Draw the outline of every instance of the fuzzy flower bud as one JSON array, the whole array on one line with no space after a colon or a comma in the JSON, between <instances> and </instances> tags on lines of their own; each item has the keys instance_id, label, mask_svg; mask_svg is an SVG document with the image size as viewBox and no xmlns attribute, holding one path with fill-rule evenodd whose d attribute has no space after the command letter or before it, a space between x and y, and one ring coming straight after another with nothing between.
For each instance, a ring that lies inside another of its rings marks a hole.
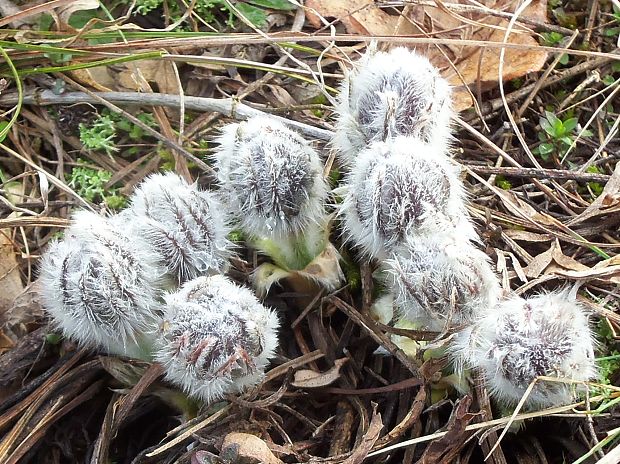
<instances>
[{"instance_id":1,"label":"fuzzy flower bud","mask_svg":"<svg viewBox=\"0 0 620 464\"><path fill-rule=\"evenodd\" d=\"M219 140L220 145L215 158L218 177L225 203L237 218L242 229L250 236L273 238L302 233L307 226L324 220L324 202L327 196L327 186L322 174L323 168L319 156L303 138L273 118L258 116L241 123L226 125Z\"/></svg>"},{"instance_id":2,"label":"fuzzy flower bud","mask_svg":"<svg viewBox=\"0 0 620 464\"><path fill-rule=\"evenodd\" d=\"M83 211L74 216L74 224L66 233L64 241L53 242L43 257L40 272L40 285L43 304L57 325L65 335L88 347L101 347L111 353L148 359L142 335L155 328L158 310L157 293L152 284L157 277L127 237L113 229L105 219L93 213Z\"/></svg>"},{"instance_id":3,"label":"fuzzy flower bud","mask_svg":"<svg viewBox=\"0 0 620 464\"><path fill-rule=\"evenodd\" d=\"M226 394L239 392L258 383L264 375L264 370L277 347L277 331L279 324L275 313L261 304L249 290L238 286L223 276L199 277L184 284L180 290L166 298L167 305L157 344L156 360L164 366L167 380L183 388L190 395L208 402L221 398Z\"/></svg>"},{"instance_id":4,"label":"fuzzy flower bud","mask_svg":"<svg viewBox=\"0 0 620 464\"><path fill-rule=\"evenodd\" d=\"M396 246L403 245L410 234L431 234L454 226L463 221L461 233L468 237L475 237L475 231L463 218L466 214L464 206L464 194L454 166L431 146L414 139L400 137L388 142L376 142L360 153L353 168L346 179L346 195L342 204L341 213L344 223L344 236L369 256L379 259L386 258Z\"/></svg>"},{"instance_id":5,"label":"fuzzy flower bud","mask_svg":"<svg viewBox=\"0 0 620 464\"><path fill-rule=\"evenodd\" d=\"M500 294L499 282L490 265L488 257L471 242L454 236L459 233L458 228L430 235L418 236L409 240L406 247L399 248L393 259L386 262L389 284L395 296L395 305L399 318L414 323L420 328L437 331L441 331L447 328L470 323L482 313L490 311L495 307Z\"/></svg>"},{"instance_id":6,"label":"fuzzy flower bud","mask_svg":"<svg viewBox=\"0 0 620 464\"><path fill-rule=\"evenodd\" d=\"M594 360L594 343L584 308L576 301L568 297L567 292L554 292L526 299L514 297L500 303L496 309L487 313L472 326L461 333L455 342L452 351L459 363L471 368L478 367L484 376L491 394L505 404L516 405L522 398L531 382L540 375L576 381L585 381L593 379L597 373ZM549 407L569 403L573 398L574 384L538 380L526 402L527 407Z\"/></svg>"},{"instance_id":7,"label":"fuzzy flower bud","mask_svg":"<svg viewBox=\"0 0 620 464\"><path fill-rule=\"evenodd\" d=\"M345 164L351 164L359 152L374 141L384 141L388 138L400 135L418 138L445 151L450 138L451 96L450 87L427 58L403 47L398 47L386 53L370 51L363 57L341 86L337 109L339 116L333 143Z\"/></svg>"},{"instance_id":8,"label":"fuzzy flower bud","mask_svg":"<svg viewBox=\"0 0 620 464\"><path fill-rule=\"evenodd\" d=\"M180 283L208 273L224 272L227 267L231 244L227 238L229 229L226 223L223 208L213 193L199 190L195 184L190 185L176 173L154 174L140 184L134 193L130 207L121 217L150 251L150 263L160 268L162 273L172 277Z\"/></svg>"}]
</instances>

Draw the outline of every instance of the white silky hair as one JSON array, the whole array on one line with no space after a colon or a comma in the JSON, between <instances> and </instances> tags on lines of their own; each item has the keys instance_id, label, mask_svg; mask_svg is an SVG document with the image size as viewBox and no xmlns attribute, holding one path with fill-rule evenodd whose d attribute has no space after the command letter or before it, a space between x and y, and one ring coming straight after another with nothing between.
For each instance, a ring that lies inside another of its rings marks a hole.
<instances>
[{"instance_id":1,"label":"white silky hair","mask_svg":"<svg viewBox=\"0 0 620 464\"><path fill-rule=\"evenodd\" d=\"M113 228L106 219L94 213L82 211L73 216L73 225L66 231L64 240L52 242L42 257L40 271L40 289L43 305L52 318L52 322L66 336L76 341L82 346L92 348L101 348L112 354L140 357L145 355L140 345L142 335L156 328L160 309L158 290L152 285L157 279L157 272L145 264L145 258L129 237Z\"/></svg>"},{"instance_id":2,"label":"white silky hair","mask_svg":"<svg viewBox=\"0 0 620 464\"><path fill-rule=\"evenodd\" d=\"M230 229L224 209L213 192L199 190L196 184L189 184L175 173L158 174L150 176L138 186L131 198L131 206L120 215L117 220L119 227L124 227L139 238L141 243L148 249L149 264L160 269L162 273L179 283L195 278L201 275L218 273L227 271L232 244L227 238Z\"/></svg>"},{"instance_id":3,"label":"white silky hair","mask_svg":"<svg viewBox=\"0 0 620 464\"><path fill-rule=\"evenodd\" d=\"M259 383L264 376L264 372L278 345L278 334L279 322L275 312L261 304L250 290L237 285L224 276L216 275L207 277L200 277L184 284L178 291L167 296L164 318L157 338L155 359L164 366L166 379L181 388L190 396L209 402L219 399L228 394L241 392Z\"/></svg>"},{"instance_id":4,"label":"white silky hair","mask_svg":"<svg viewBox=\"0 0 620 464\"><path fill-rule=\"evenodd\" d=\"M381 260L388 258L396 247L404 245L408 237L438 232L459 225L459 233L473 240L477 236L472 225L462 219L467 216L464 191L458 176L456 166L435 147L418 140L406 137L398 137L386 142L375 142L359 154L353 167L346 177L343 190L344 196L339 212L343 222L343 235L346 241L357 247L365 256Z\"/></svg>"},{"instance_id":5,"label":"white silky hair","mask_svg":"<svg viewBox=\"0 0 620 464\"><path fill-rule=\"evenodd\" d=\"M514 296L500 302L496 309L480 317L473 325L462 331L454 341L450 350L456 361L457 369L478 367L483 375L491 395L501 403L514 406L521 400L531 382L538 376L557 377L559 382L538 380L525 403L527 408L556 406L570 403L574 398L574 394L579 385L571 383L562 383L561 378L569 381L584 382L593 379L598 375L594 357L595 340L589 327L587 312L582 305L563 290L546 293L527 298Z\"/></svg>"},{"instance_id":6,"label":"white silky hair","mask_svg":"<svg viewBox=\"0 0 620 464\"><path fill-rule=\"evenodd\" d=\"M408 321L428 330L441 331L471 323L485 313L492 313L501 293L499 282L488 257L484 252L477 248L476 244L459 234L458 228L447 229L410 237L405 245L398 248L391 259L385 262L388 286L394 294L394 305L399 319Z\"/></svg>"},{"instance_id":7,"label":"white silky hair","mask_svg":"<svg viewBox=\"0 0 620 464\"><path fill-rule=\"evenodd\" d=\"M370 50L356 63L354 69L347 73L341 85L336 110L338 117L332 142L342 165L349 167L353 165L359 153L372 142L386 140L400 135L415 138L436 146L443 152L447 151L451 141L450 120L453 113L451 103L451 90L447 81L440 76L439 72L426 57L404 47L397 47L388 52L377 52Z\"/></svg>"},{"instance_id":8,"label":"white silky hair","mask_svg":"<svg viewBox=\"0 0 620 464\"><path fill-rule=\"evenodd\" d=\"M323 225L325 219L324 204L328 194L328 187L323 175L323 166L318 154L302 136L288 128L278 120L265 116L256 116L244 122L231 124L224 127L218 140L219 146L216 150L214 157L222 202L245 233L253 237L284 237L291 234L301 234L309 224L316 223Z\"/></svg>"}]
</instances>

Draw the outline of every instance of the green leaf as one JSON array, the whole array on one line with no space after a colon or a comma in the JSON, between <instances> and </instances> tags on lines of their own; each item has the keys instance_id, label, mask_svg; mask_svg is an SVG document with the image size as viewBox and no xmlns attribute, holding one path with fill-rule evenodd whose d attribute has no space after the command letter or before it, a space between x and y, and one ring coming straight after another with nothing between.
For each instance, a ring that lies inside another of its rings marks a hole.
<instances>
[{"instance_id":1,"label":"green leaf","mask_svg":"<svg viewBox=\"0 0 620 464\"><path fill-rule=\"evenodd\" d=\"M559 138L565 135L566 131L563 124L561 120L558 119L558 120L553 123L554 136L555 138Z\"/></svg>"},{"instance_id":2,"label":"green leaf","mask_svg":"<svg viewBox=\"0 0 620 464\"><path fill-rule=\"evenodd\" d=\"M537 149L537 153L541 155L541 157L545 160L546 160L550 157L548 155L552 153L554 151L554 147L553 144L545 143L543 143L539 145Z\"/></svg>"},{"instance_id":3,"label":"green leaf","mask_svg":"<svg viewBox=\"0 0 620 464\"><path fill-rule=\"evenodd\" d=\"M297 6L287 0L247 0L250 4L262 7L277 10L286 10L291 11L297 9Z\"/></svg>"},{"instance_id":4,"label":"green leaf","mask_svg":"<svg viewBox=\"0 0 620 464\"><path fill-rule=\"evenodd\" d=\"M592 192L596 197L600 196L603 191L603 187L600 183L596 182L590 182L587 184Z\"/></svg>"},{"instance_id":5,"label":"green leaf","mask_svg":"<svg viewBox=\"0 0 620 464\"><path fill-rule=\"evenodd\" d=\"M574 140L570 137L568 136L564 136L559 139L563 142L563 143L569 146L572 145L573 141Z\"/></svg>"},{"instance_id":6,"label":"green leaf","mask_svg":"<svg viewBox=\"0 0 620 464\"><path fill-rule=\"evenodd\" d=\"M499 187L504 190L510 190L512 187L511 183L505 179L505 177L501 175L497 175L495 179L495 185Z\"/></svg>"},{"instance_id":7,"label":"green leaf","mask_svg":"<svg viewBox=\"0 0 620 464\"><path fill-rule=\"evenodd\" d=\"M585 131L584 129L582 133L581 131L581 136L584 137L590 137L594 134L593 133L591 130L587 129Z\"/></svg>"},{"instance_id":8,"label":"green leaf","mask_svg":"<svg viewBox=\"0 0 620 464\"><path fill-rule=\"evenodd\" d=\"M244 3L240 3L235 6L239 12L256 27L263 27L266 23L267 16L264 10L248 4Z\"/></svg>"},{"instance_id":9,"label":"green leaf","mask_svg":"<svg viewBox=\"0 0 620 464\"><path fill-rule=\"evenodd\" d=\"M551 136L555 136L555 132L553 127L549 120L541 117L539 122L541 127L545 132Z\"/></svg>"},{"instance_id":10,"label":"green leaf","mask_svg":"<svg viewBox=\"0 0 620 464\"><path fill-rule=\"evenodd\" d=\"M8 134L8 130L6 135L1 133L9 126L9 122L7 121L0 121L0 143L4 142L5 139L7 134Z\"/></svg>"},{"instance_id":11,"label":"green leaf","mask_svg":"<svg viewBox=\"0 0 620 464\"><path fill-rule=\"evenodd\" d=\"M559 63L563 65L564 65L568 64L569 60L569 55L567 54L563 54L560 58Z\"/></svg>"},{"instance_id":12,"label":"green leaf","mask_svg":"<svg viewBox=\"0 0 620 464\"><path fill-rule=\"evenodd\" d=\"M58 345L61 341L62 340L62 336L58 334L54 333L48 333L45 337L46 342L51 345Z\"/></svg>"},{"instance_id":13,"label":"green leaf","mask_svg":"<svg viewBox=\"0 0 620 464\"><path fill-rule=\"evenodd\" d=\"M569 132L573 131L577 126L578 124L578 119L576 118L571 118L564 121L563 124L566 131Z\"/></svg>"},{"instance_id":14,"label":"green leaf","mask_svg":"<svg viewBox=\"0 0 620 464\"><path fill-rule=\"evenodd\" d=\"M552 112L550 111L545 111L545 116L546 118L552 126L554 126L558 123L561 123L560 119Z\"/></svg>"},{"instance_id":15,"label":"green leaf","mask_svg":"<svg viewBox=\"0 0 620 464\"><path fill-rule=\"evenodd\" d=\"M89 10L82 10L74 12L71 16L68 22L71 27L78 29L82 29L91 19L99 17L99 13L97 9L93 9ZM93 26L96 28L102 28L105 26L102 24L97 24Z\"/></svg>"}]
</instances>

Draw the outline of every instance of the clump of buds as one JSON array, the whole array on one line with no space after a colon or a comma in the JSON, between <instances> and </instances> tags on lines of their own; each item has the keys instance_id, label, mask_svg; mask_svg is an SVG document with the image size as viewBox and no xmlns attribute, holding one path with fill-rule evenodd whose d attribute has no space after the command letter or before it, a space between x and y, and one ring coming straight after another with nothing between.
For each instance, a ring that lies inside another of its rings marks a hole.
<instances>
[{"instance_id":1,"label":"clump of buds","mask_svg":"<svg viewBox=\"0 0 620 464\"><path fill-rule=\"evenodd\" d=\"M40 284L42 300L57 327L68 337L87 347L101 347L111 353L141 358L148 358L149 344L143 335L156 327L160 309L157 290L151 285L158 277L156 270L148 266L146 258L127 236L116 230L103 218L93 213L82 211L74 216L72 225L66 233L65 240L52 243L42 260L40 272Z\"/></svg>"},{"instance_id":2,"label":"clump of buds","mask_svg":"<svg viewBox=\"0 0 620 464\"><path fill-rule=\"evenodd\" d=\"M152 175L139 185L132 197L131 206L120 218L124 219L125 225L149 251L148 256L150 264L161 269L162 273L179 283L195 278L201 275L224 272L227 268L231 244L227 238L229 228L221 211L223 207L213 193L199 190L195 184L190 185L176 173Z\"/></svg>"},{"instance_id":3,"label":"clump of buds","mask_svg":"<svg viewBox=\"0 0 620 464\"><path fill-rule=\"evenodd\" d=\"M155 358L164 366L167 380L183 388L191 396L210 402L230 393L237 393L257 384L262 379L268 360L272 357L277 346L278 319L274 312L262 305L248 289L238 286L223 276L199 277L184 284L179 291L167 296L164 318L158 338Z\"/></svg>"},{"instance_id":4,"label":"clump of buds","mask_svg":"<svg viewBox=\"0 0 620 464\"><path fill-rule=\"evenodd\" d=\"M223 204L227 206L234 221L244 233L248 243L272 258L277 268L257 269L254 280L260 292L266 290L274 281L288 276L292 270L298 275L312 263L326 271L306 276L331 289L336 287L341 279L341 273L337 260L337 254L329 242L328 217L325 212L324 207L328 192L321 161L317 153L300 135L286 127L276 119L262 116L252 118L243 123L226 125L219 140L220 145L215 156L215 161Z\"/></svg>"},{"instance_id":5,"label":"clump of buds","mask_svg":"<svg viewBox=\"0 0 620 464\"><path fill-rule=\"evenodd\" d=\"M341 85L337 111L339 115L333 142L344 164L352 164L359 153L372 142L386 140L400 135L414 138L443 150L447 148L450 138L451 96L450 86L440 75L438 71L425 57L403 47L399 47L387 52L378 52L371 50L360 60Z\"/></svg>"},{"instance_id":6,"label":"clump of buds","mask_svg":"<svg viewBox=\"0 0 620 464\"><path fill-rule=\"evenodd\" d=\"M408 237L426 234L430 236L437 232L455 228L465 215L463 190L454 167L441 151L416 139L400 137L384 142L375 142L357 156L356 161L346 179L345 195L341 209L345 237L368 256L378 259L384 259L394 251L395 247L404 245ZM468 223L458 233L471 237L476 235Z\"/></svg>"},{"instance_id":7,"label":"clump of buds","mask_svg":"<svg viewBox=\"0 0 620 464\"><path fill-rule=\"evenodd\" d=\"M583 382L593 379L597 373L594 360L594 343L584 308L564 292L554 292L525 299L518 297L513 297L502 302L492 311L487 312L468 328L461 332L451 350L458 363L471 368L476 367L481 370L491 394L500 401L508 405L515 405L522 399L531 383L539 376L555 377L558 381L537 380L524 405L531 407L541 406L546 407L569 403L573 398L576 385L570 382Z\"/></svg>"},{"instance_id":8,"label":"clump of buds","mask_svg":"<svg viewBox=\"0 0 620 464\"><path fill-rule=\"evenodd\" d=\"M413 323L419 328L441 332L451 328L469 324L481 314L491 311L495 307L500 295L499 282L489 263L489 258L470 241L451 233L449 230L411 237L386 265L389 286L394 294L394 302L399 318Z\"/></svg>"}]
</instances>

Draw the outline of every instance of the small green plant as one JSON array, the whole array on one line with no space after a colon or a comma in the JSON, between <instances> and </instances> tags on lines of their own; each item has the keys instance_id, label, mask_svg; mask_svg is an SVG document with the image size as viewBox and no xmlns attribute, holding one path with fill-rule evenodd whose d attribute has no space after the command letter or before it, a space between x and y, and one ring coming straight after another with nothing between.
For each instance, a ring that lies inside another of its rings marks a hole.
<instances>
[{"instance_id":1,"label":"small green plant","mask_svg":"<svg viewBox=\"0 0 620 464\"><path fill-rule=\"evenodd\" d=\"M235 27L238 19L237 12L257 27L263 27L267 22L267 12L265 9L288 11L296 9L297 6L287 0L248 0L245 2L235 2L236 12L226 0L198 0L195 4L193 10L205 23L209 24L220 25L220 21L224 18L224 25L231 28ZM140 15L145 15L162 6L165 0L137 0L135 12ZM168 5L170 17L173 22L180 20L185 12L179 5L180 2L168 2ZM122 3L130 4L131 0L122 0Z\"/></svg>"},{"instance_id":2,"label":"small green plant","mask_svg":"<svg viewBox=\"0 0 620 464\"><path fill-rule=\"evenodd\" d=\"M537 134L541 144L535 148L534 153L538 154L545 161L549 160L552 156L556 156L566 151L572 144L578 132L578 119L574 117L569 117L563 120L559 118L552 111L545 111L545 116L540 118L539 122L542 131ZM591 131L584 131L581 136L591 136Z\"/></svg>"},{"instance_id":3,"label":"small green plant","mask_svg":"<svg viewBox=\"0 0 620 464\"><path fill-rule=\"evenodd\" d=\"M114 210L123 208L126 204L126 198L118 193L118 188L106 188L106 185L112 177L112 173L104 170L99 170L83 166L77 166L72 169L69 178L69 184L81 197L90 202L104 201L109 208Z\"/></svg>"},{"instance_id":4,"label":"small green plant","mask_svg":"<svg viewBox=\"0 0 620 464\"><path fill-rule=\"evenodd\" d=\"M588 182L587 184L589 192L591 193L593 197L599 197L603 191L604 186L598 182ZM601 170L597 166L594 165L587 167L586 172L590 173L601 174Z\"/></svg>"},{"instance_id":5,"label":"small green plant","mask_svg":"<svg viewBox=\"0 0 620 464\"><path fill-rule=\"evenodd\" d=\"M542 44L546 46L552 46L559 45L562 41L564 39L564 35L554 31L550 32L545 32L541 34L542 38Z\"/></svg>"},{"instance_id":6,"label":"small green plant","mask_svg":"<svg viewBox=\"0 0 620 464\"><path fill-rule=\"evenodd\" d=\"M512 188L512 184L503 176L501 175L497 175L495 179L495 185L504 190L509 190Z\"/></svg>"},{"instance_id":7,"label":"small green plant","mask_svg":"<svg viewBox=\"0 0 620 464\"><path fill-rule=\"evenodd\" d=\"M87 124L83 123L79 126L80 139L86 149L96 151L104 151L109 155L120 150L114 145L119 135L119 131L125 132L131 140L136 141L142 140L145 134L143 129L127 120L120 115L104 109L100 115L93 121ZM148 126L152 127L157 126L152 113L140 113L136 117Z\"/></svg>"},{"instance_id":8,"label":"small green plant","mask_svg":"<svg viewBox=\"0 0 620 464\"><path fill-rule=\"evenodd\" d=\"M617 37L620 33L620 7L616 7L616 5L613 5L613 9L612 16L614 18L613 25L614 26L604 29L604 34L606 37L613 38Z\"/></svg>"},{"instance_id":9,"label":"small green plant","mask_svg":"<svg viewBox=\"0 0 620 464\"><path fill-rule=\"evenodd\" d=\"M611 330L606 320L601 320L598 324L596 331L601 344L606 349L605 356L597 358L597 363L599 370L600 382L604 384L611 384L612 377L620 371L620 351L618 351L618 341L614 338Z\"/></svg>"},{"instance_id":10,"label":"small green plant","mask_svg":"<svg viewBox=\"0 0 620 464\"><path fill-rule=\"evenodd\" d=\"M92 123L87 125L83 123L79 124L80 139L86 149L97 151L102 150L109 154L118 151L118 148L114 146L113 142L117 135L115 122L110 114L101 114Z\"/></svg>"}]
</instances>

